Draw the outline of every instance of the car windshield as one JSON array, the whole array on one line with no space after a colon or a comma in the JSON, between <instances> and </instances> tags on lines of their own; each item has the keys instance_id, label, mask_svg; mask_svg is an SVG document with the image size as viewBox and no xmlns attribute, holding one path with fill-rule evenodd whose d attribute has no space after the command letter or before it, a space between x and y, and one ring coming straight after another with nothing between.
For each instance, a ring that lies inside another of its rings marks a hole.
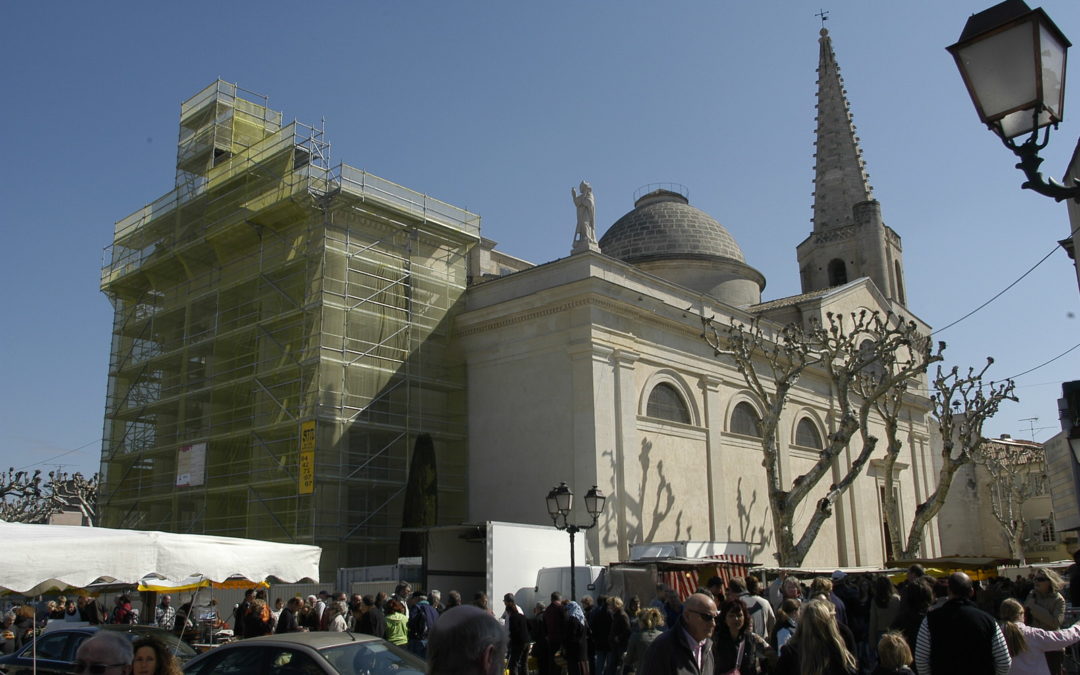
<instances>
[{"instance_id":1,"label":"car windshield","mask_svg":"<svg viewBox=\"0 0 1080 675\"><path fill-rule=\"evenodd\" d=\"M106 630L120 630L127 633L129 638L133 641L145 637L152 637L163 643L169 652L174 654L183 662L197 655L197 653L191 646L184 642L168 631L155 628L136 625L130 626L118 626L114 628L107 626L101 627Z\"/></svg>"},{"instance_id":2,"label":"car windshield","mask_svg":"<svg viewBox=\"0 0 1080 675\"><path fill-rule=\"evenodd\" d=\"M338 672L359 675L425 675L425 663L416 657L387 643L376 641L368 641L340 645L320 650L319 653L331 663Z\"/></svg>"}]
</instances>

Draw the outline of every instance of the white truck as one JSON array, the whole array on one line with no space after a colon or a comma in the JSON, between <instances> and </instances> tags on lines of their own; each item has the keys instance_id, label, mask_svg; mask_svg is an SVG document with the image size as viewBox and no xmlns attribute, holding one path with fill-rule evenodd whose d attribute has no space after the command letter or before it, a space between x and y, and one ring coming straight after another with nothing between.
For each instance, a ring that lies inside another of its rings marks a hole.
<instances>
[{"instance_id":1,"label":"white truck","mask_svg":"<svg viewBox=\"0 0 1080 675\"><path fill-rule=\"evenodd\" d=\"M425 528L422 573L424 588L441 590L444 602L448 591L457 589L465 603L471 602L475 593L484 592L497 616L502 613L502 598L507 593L514 594L518 606L530 614L534 601L547 602L553 590L570 597L569 535L550 526L488 521L481 523ZM575 537L575 575L578 595L595 594L593 587L604 567L586 565L584 537Z\"/></svg>"}]
</instances>

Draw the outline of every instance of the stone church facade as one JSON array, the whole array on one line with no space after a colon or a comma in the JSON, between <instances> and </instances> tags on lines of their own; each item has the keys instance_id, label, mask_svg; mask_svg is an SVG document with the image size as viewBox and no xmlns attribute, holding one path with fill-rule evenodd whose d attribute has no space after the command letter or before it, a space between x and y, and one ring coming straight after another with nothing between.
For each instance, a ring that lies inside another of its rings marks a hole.
<instances>
[{"instance_id":1,"label":"stone church facade","mask_svg":"<svg viewBox=\"0 0 1080 675\"><path fill-rule=\"evenodd\" d=\"M565 480L579 496L596 483L610 499L598 527L586 533L592 562L626 559L631 545L651 541L699 540L746 543L754 563L772 564L775 551L757 424L764 412L731 361L716 357L701 336L700 316L715 316L720 323L758 319L780 325L865 309L898 314L930 329L906 309L900 237L882 221L880 205L873 199L828 32L821 30L813 231L797 248L803 294L762 302L765 278L746 261L733 235L712 217L693 207L679 189L654 189L636 200L633 209L605 230L596 252L582 247L566 258L531 267L515 260L500 265L490 241L475 252L474 278L453 331L467 368L469 519L550 523L543 500L549 488ZM879 450L865 472L841 498L803 564L820 567L882 565L889 557L884 535ZM803 377L789 399L782 425L782 479L788 482L812 466L836 423L828 380L811 373ZM932 491L935 476L927 424L928 399L911 396L902 415L905 448L897 465L902 518L909 521L915 505ZM938 554L936 524L926 534L925 556ZM796 533L806 524L816 498L812 495L795 521Z\"/></svg>"}]
</instances>

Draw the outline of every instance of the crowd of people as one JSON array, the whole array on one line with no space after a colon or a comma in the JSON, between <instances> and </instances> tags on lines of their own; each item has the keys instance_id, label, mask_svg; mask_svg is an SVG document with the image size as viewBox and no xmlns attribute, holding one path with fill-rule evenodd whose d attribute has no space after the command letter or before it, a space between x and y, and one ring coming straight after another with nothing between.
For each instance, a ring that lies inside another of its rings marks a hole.
<instances>
[{"instance_id":1,"label":"crowd of people","mask_svg":"<svg viewBox=\"0 0 1080 675\"><path fill-rule=\"evenodd\" d=\"M647 603L635 596L565 599L557 592L527 611L508 593L498 614L485 595L478 592L467 605L458 592L416 591L402 581L392 594L358 595L321 591L316 595L268 601L266 589L250 589L229 616L218 616L214 600L195 617L191 602L174 609L170 595L161 595L148 622L191 642L198 637L199 624L231 624L238 639L296 631L348 631L373 635L429 660L429 671L528 674L531 656L540 675L681 675L688 674L743 675L929 675L933 673L972 673L1062 675L1065 648L1080 641L1080 623L1066 628L1066 602L1064 581L1050 569L1040 569L1027 578L998 578L981 585L960 572L936 580L915 564L898 586L883 575L848 575L841 571L804 581L782 573L766 588L754 577L713 578L686 599L660 584ZM140 623L139 612L123 594L108 613L93 598L59 598L44 609L44 619L96 623ZM0 651L11 652L30 636L41 618L29 604L3 614ZM136 645L128 661L137 675L167 675L176 669L152 641ZM492 670L440 670L439 661L458 663L466 652ZM473 649L452 640L438 649L438 635L448 631L487 641Z\"/></svg>"}]
</instances>

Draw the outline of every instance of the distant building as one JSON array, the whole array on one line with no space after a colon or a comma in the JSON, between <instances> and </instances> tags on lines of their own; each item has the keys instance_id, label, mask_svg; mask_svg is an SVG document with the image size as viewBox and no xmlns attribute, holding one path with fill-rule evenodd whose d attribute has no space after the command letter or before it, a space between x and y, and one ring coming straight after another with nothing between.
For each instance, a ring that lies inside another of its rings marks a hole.
<instances>
[{"instance_id":1,"label":"distant building","mask_svg":"<svg viewBox=\"0 0 1080 675\"><path fill-rule=\"evenodd\" d=\"M989 469L982 463L968 463L957 471L945 505L939 515L941 549L944 555L1002 558L1015 558L1009 544L1009 532L1002 526L1002 521L1013 527L1023 522L1024 528L1021 544L1024 559L1028 562L1045 562L1068 559L1077 542L1075 532L1061 532L1056 523L1043 444L1003 436L999 439L988 440L982 452L997 469Z\"/></svg>"}]
</instances>

